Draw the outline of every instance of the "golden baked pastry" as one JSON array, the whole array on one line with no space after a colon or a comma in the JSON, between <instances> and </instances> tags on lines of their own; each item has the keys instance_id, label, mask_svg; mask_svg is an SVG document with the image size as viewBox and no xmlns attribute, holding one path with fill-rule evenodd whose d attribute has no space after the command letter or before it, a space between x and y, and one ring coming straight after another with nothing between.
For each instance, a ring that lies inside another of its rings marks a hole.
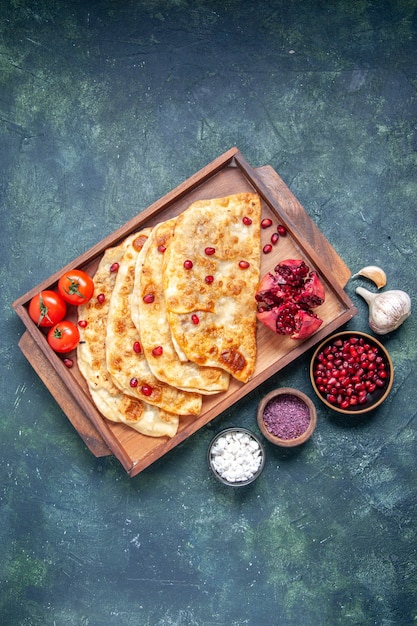
<instances>
[{"instance_id":1,"label":"golden baked pastry","mask_svg":"<svg viewBox=\"0 0 417 626\"><path fill-rule=\"evenodd\" d=\"M173 240L164 254L163 283L168 320L174 344L180 356L203 366L220 367L242 382L247 382L254 373L256 358L256 302L254 297L259 280L260 268L260 227L261 205L259 195L251 193L240 193L226 197L197 201L177 217Z\"/></svg>"},{"instance_id":2,"label":"golden baked pastry","mask_svg":"<svg viewBox=\"0 0 417 626\"><path fill-rule=\"evenodd\" d=\"M177 433L179 419L177 415L167 412L125 394L115 385L106 365L106 347L105 342L108 311L112 292L117 275L109 270L113 264L121 261L127 244L137 236L135 235L119 245L106 250L94 276L95 291L91 300L86 304L78 307L78 318L88 323L85 327L80 327L80 342L77 349L77 361L79 370L87 382L89 391L93 401L104 417L113 422L122 422L133 428L144 435L157 437L166 435L172 437ZM104 295L101 303L97 298L98 294Z\"/></svg>"},{"instance_id":3,"label":"golden baked pastry","mask_svg":"<svg viewBox=\"0 0 417 626\"><path fill-rule=\"evenodd\" d=\"M142 350L151 371L158 379L185 391L201 393L205 395L218 393L227 390L229 385L229 374L221 368L217 368L201 366L194 362L180 360L172 341L170 329L167 318L162 278L165 253L173 237L176 218L172 218L155 226L137 257L134 288L131 299L131 313L133 321L139 331ZM152 294L151 302L147 302L145 296Z\"/></svg>"},{"instance_id":4,"label":"golden baked pastry","mask_svg":"<svg viewBox=\"0 0 417 626\"><path fill-rule=\"evenodd\" d=\"M110 373L115 384L126 394L156 406L166 411L181 415L198 415L201 411L202 399L200 394L186 392L159 380L152 374L145 356L140 347L141 337L131 317L130 301L134 286L136 262L139 253L151 232L151 229L145 229L127 242L124 254L121 260L111 297L107 321L107 330L105 339L107 368Z\"/></svg>"}]
</instances>

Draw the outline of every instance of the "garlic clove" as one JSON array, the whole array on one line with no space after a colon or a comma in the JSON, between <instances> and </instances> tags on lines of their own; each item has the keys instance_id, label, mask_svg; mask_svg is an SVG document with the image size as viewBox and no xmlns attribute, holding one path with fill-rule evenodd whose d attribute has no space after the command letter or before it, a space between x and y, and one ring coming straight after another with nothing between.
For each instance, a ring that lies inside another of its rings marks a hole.
<instances>
[{"instance_id":1,"label":"garlic clove","mask_svg":"<svg viewBox=\"0 0 417 626\"><path fill-rule=\"evenodd\" d=\"M368 320L370 328L377 334L384 335L398 328L411 314L411 300L408 294L401 290L392 290L375 294L362 287L358 287L355 292L365 299L369 307L369 318Z\"/></svg>"},{"instance_id":2,"label":"garlic clove","mask_svg":"<svg viewBox=\"0 0 417 626\"><path fill-rule=\"evenodd\" d=\"M353 279L359 276L367 278L373 281L377 287L379 289L386 285L387 281L386 275L383 269L377 266L372 265L366 266L361 269L355 274L351 278Z\"/></svg>"}]
</instances>

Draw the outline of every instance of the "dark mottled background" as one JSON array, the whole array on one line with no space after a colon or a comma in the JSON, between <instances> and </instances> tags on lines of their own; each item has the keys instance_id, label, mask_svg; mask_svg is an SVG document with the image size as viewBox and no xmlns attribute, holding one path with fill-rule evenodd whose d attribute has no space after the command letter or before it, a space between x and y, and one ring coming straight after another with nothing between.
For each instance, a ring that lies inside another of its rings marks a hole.
<instances>
[{"instance_id":1,"label":"dark mottled background","mask_svg":"<svg viewBox=\"0 0 417 626\"><path fill-rule=\"evenodd\" d=\"M252 166L272 164L354 273L365 264L381 265L388 275L388 287L407 290L415 303L417 172L417 0L274 0L258 2L239 0L112 0L102 1L2 0L0 28L0 202L2 261L0 265L1 300L0 579L0 622L6 626L300 626L408 626L417 621L416 580L416 323L413 315L400 329L384 338L397 370L389 401L365 419L343 420L317 403L319 424L307 446L289 453L270 448L263 477L249 490L226 491L208 475L205 458L208 441L220 427L237 424L255 429L255 410L260 397L273 386L289 384L310 393L307 354L136 478L129 479L115 458L94 458L17 348L23 328L10 303L84 251L230 147L237 145ZM360 311L349 327L368 331L366 305L353 293L361 278L345 287Z\"/></svg>"}]
</instances>

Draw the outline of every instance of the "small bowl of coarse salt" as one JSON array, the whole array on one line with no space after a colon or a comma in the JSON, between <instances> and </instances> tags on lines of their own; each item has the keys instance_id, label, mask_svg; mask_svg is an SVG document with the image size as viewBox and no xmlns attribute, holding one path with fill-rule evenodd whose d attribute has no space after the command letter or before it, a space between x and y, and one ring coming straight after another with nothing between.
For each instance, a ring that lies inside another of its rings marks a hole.
<instances>
[{"instance_id":1,"label":"small bowl of coarse salt","mask_svg":"<svg viewBox=\"0 0 417 626\"><path fill-rule=\"evenodd\" d=\"M258 406L257 419L259 428L265 438L276 445L286 447L294 447L307 441L314 432L317 421L316 409L311 399L304 393L296 389L283 387L272 391L265 396Z\"/></svg>"},{"instance_id":2,"label":"small bowl of coarse salt","mask_svg":"<svg viewBox=\"0 0 417 626\"><path fill-rule=\"evenodd\" d=\"M208 465L216 479L223 484L235 487L238 487L250 484L258 478L264 468L265 460L265 451L263 445L258 437L253 433L247 429L239 427L232 427L219 432L212 440L209 446L207 454Z\"/></svg>"}]
</instances>

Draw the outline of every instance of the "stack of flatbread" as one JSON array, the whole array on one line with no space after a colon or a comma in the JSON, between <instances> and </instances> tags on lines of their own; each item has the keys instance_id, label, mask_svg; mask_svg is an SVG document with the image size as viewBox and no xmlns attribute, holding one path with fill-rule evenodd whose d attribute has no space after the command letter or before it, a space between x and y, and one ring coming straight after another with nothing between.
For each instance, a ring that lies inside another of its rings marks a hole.
<instances>
[{"instance_id":1,"label":"stack of flatbread","mask_svg":"<svg viewBox=\"0 0 417 626\"><path fill-rule=\"evenodd\" d=\"M231 376L244 384L253 374L256 361L256 306L255 295L260 273L260 226L261 206L258 194L242 193L222 198L197 201L178 216L131 235L114 247L106 250L94 275L95 291L92 300L78 308L79 319L88 323L80 329L81 338L77 354L78 366L87 383L92 398L99 411L109 420L126 424L145 435L156 437L176 435L182 415L198 416L201 412L203 396L228 391Z\"/></svg>"}]
</instances>

